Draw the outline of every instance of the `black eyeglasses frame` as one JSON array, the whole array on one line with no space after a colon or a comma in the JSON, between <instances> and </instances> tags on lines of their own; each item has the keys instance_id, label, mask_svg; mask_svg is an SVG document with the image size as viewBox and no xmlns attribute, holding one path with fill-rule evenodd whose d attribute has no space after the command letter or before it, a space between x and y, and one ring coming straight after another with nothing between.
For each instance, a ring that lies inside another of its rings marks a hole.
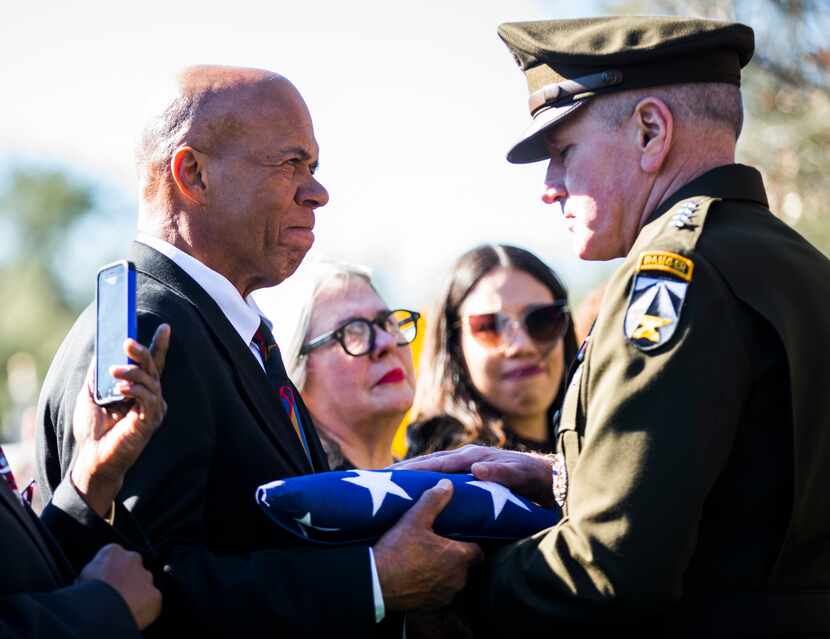
<instances>
[{"instance_id":1,"label":"black eyeglasses frame","mask_svg":"<svg viewBox=\"0 0 830 639\"><path fill-rule=\"evenodd\" d=\"M367 355L374 351L376 338L376 326L380 329L386 331L385 323L392 314L402 312L410 314L411 318L406 320L412 322L415 328L411 341L396 342L396 346L404 346L410 344L417 338L418 330L418 322L421 317L420 312L399 308L381 312L373 319L358 317L351 318L345 321L337 328L313 339L303 345L300 351L300 355L306 355L312 351L325 345L331 341L337 341L345 353L353 357L358 357ZM356 322L363 323L369 327L369 342L367 351L355 354L346 347L344 336L346 327Z\"/></svg>"}]
</instances>

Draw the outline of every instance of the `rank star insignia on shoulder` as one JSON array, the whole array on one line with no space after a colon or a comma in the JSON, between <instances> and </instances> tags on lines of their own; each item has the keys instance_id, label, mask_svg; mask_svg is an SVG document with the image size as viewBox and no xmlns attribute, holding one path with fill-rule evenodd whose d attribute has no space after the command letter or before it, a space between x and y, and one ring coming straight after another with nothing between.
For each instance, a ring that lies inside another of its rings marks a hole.
<instances>
[{"instance_id":1,"label":"rank star insignia on shoulder","mask_svg":"<svg viewBox=\"0 0 830 639\"><path fill-rule=\"evenodd\" d=\"M640 254L624 320L624 333L628 341L641 350L652 350L668 342L675 332L680 316L688 286L692 279L694 264L690 258L668 251L648 251Z\"/></svg>"}]
</instances>

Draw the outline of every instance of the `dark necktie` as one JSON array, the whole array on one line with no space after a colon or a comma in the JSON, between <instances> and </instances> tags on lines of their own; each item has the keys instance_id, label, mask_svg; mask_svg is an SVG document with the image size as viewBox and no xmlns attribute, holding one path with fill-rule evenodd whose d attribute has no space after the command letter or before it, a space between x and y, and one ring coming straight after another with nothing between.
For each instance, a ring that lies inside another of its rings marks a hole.
<instances>
[{"instance_id":1,"label":"dark necktie","mask_svg":"<svg viewBox=\"0 0 830 639\"><path fill-rule=\"evenodd\" d=\"M280 352L273 335L266 323L262 320L252 340L257 347L262 358L267 376L273 387L282 408L288 417L305 453L310 466L314 470L305 429L303 425L295 392L285 369Z\"/></svg>"}]
</instances>

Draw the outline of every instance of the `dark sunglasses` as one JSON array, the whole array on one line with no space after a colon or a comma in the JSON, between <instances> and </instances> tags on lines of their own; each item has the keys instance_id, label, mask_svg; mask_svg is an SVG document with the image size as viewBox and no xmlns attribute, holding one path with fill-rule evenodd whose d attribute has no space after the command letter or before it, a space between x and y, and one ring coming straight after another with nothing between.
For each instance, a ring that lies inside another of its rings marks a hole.
<instances>
[{"instance_id":1,"label":"dark sunglasses","mask_svg":"<svg viewBox=\"0 0 830 639\"><path fill-rule=\"evenodd\" d=\"M513 319L501 313L489 313L469 315L463 318L469 329L472 336L481 343L490 347L497 347L503 344L505 332L510 328L516 330L520 325L533 341L543 345L551 344L564 336L569 324L569 311L566 300L559 300L551 304L533 307L527 310L520 319Z\"/></svg>"},{"instance_id":2,"label":"dark sunglasses","mask_svg":"<svg viewBox=\"0 0 830 639\"><path fill-rule=\"evenodd\" d=\"M380 312L374 319L360 318L349 319L336 329L312 339L301 348L300 354L304 355L334 340L338 342L347 354L356 357L366 355L374 350L376 338L376 326L395 338L397 346L404 346L413 342L417 335L417 323L420 316L419 312L401 309Z\"/></svg>"}]
</instances>

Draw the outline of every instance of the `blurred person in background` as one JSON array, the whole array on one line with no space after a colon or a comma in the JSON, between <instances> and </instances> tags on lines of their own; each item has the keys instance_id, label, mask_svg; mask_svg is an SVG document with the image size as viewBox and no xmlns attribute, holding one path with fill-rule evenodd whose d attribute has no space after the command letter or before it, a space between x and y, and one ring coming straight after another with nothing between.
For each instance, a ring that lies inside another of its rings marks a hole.
<instances>
[{"instance_id":1,"label":"blurred person in background","mask_svg":"<svg viewBox=\"0 0 830 639\"><path fill-rule=\"evenodd\" d=\"M603 282L588 293L579 305L574 315L574 324L575 332L578 343L582 343L587 338L598 315L601 306L607 283Z\"/></svg>"},{"instance_id":2,"label":"blurred person in background","mask_svg":"<svg viewBox=\"0 0 830 639\"><path fill-rule=\"evenodd\" d=\"M332 470L384 468L394 462L391 447L396 430L414 398L415 377L410 344L416 337L419 314L408 310L390 310L373 285L368 271L359 267L342 264L322 264L316 273L309 296L301 310L300 318L286 352L286 366L290 377L302 394L312 416Z\"/></svg>"},{"instance_id":3,"label":"blurred person in background","mask_svg":"<svg viewBox=\"0 0 830 639\"><path fill-rule=\"evenodd\" d=\"M553 419L564 397L566 372L576 353L577 345L568 307L567 291L553 270L528 251L512 245L481 245L462 255L453 267L448 284L435 310L429 319L414 409L414 422L408 429L408 457L454 448L470 443L530 451L550 452L554 450Z\"/></svg>"}]
</instances>

